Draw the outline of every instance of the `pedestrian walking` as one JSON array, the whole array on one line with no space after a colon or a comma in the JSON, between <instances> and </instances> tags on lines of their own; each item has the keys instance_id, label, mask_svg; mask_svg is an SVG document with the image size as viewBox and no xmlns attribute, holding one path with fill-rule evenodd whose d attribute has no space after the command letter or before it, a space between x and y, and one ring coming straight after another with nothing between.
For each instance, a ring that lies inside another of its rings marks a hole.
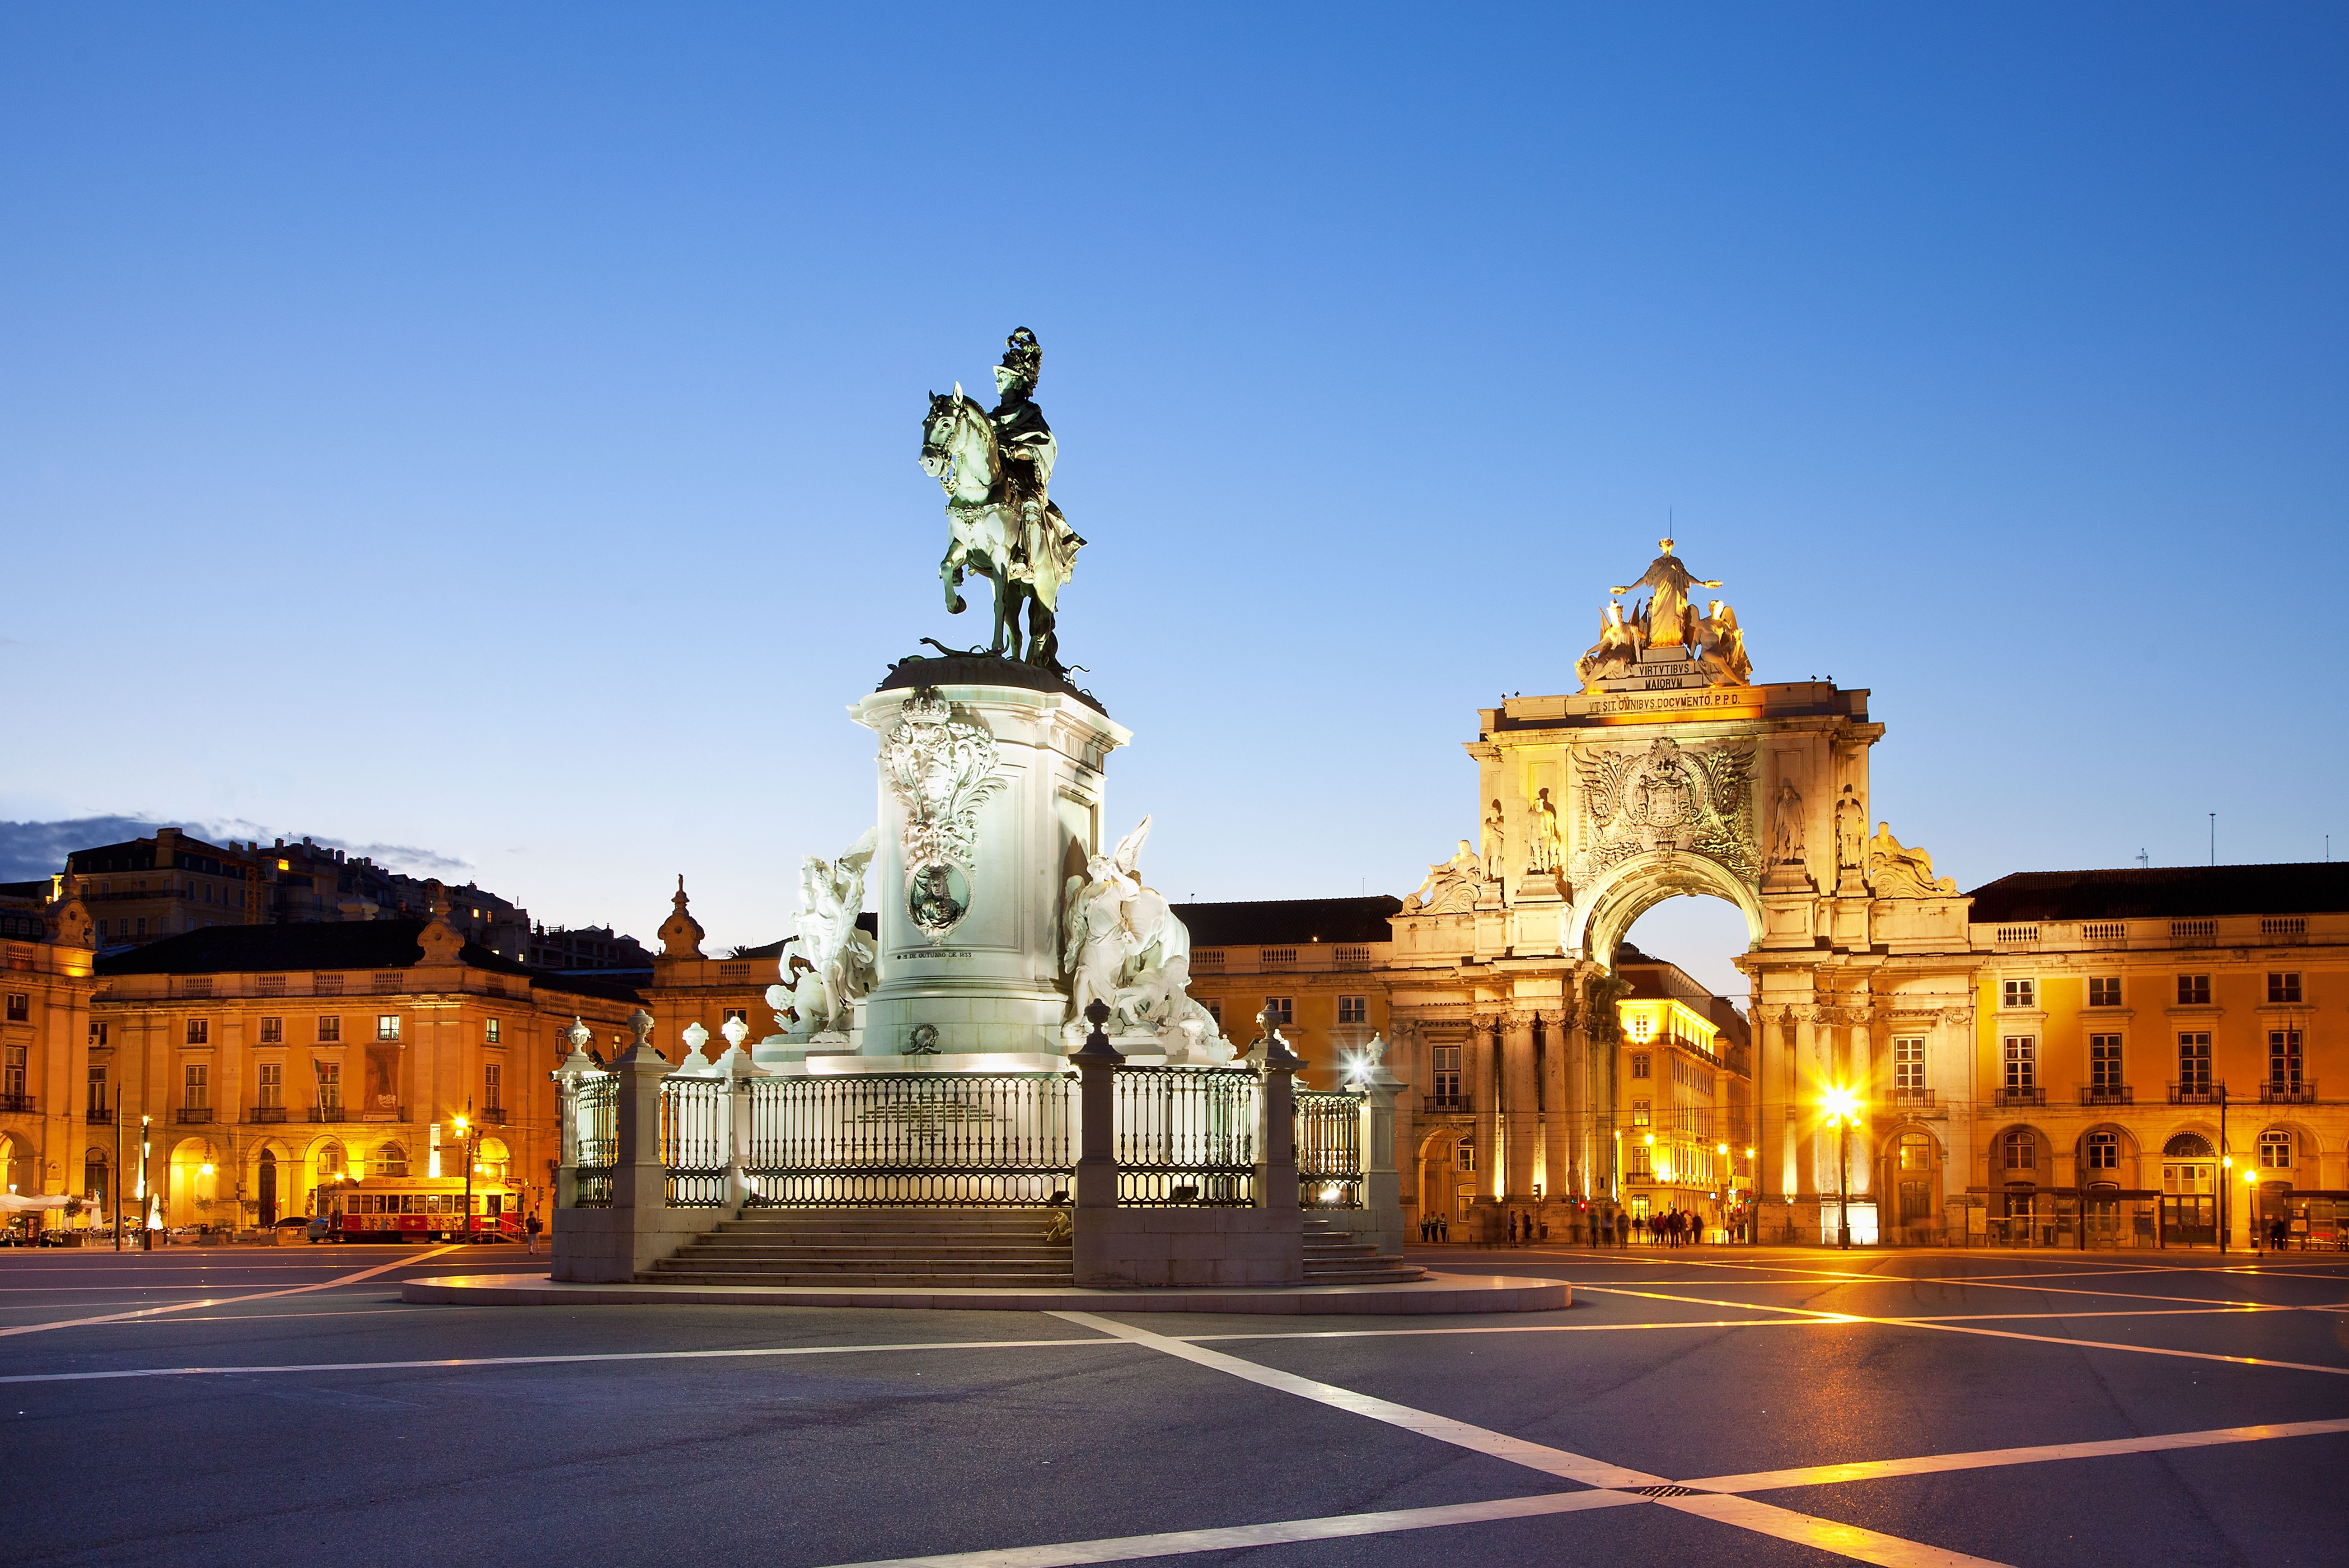
<instances>
[{"instance_id":1,"label":"pedestrian walking","mask_svg":"<svg viewBox=\"0 0 2349 1568\"><path fill-rule=\"evenodd\" d=\"M527 1217L525 1223L526 1255L535 1255L538 1238L543 1228L541 1220L534 1209Z\"/></svg>"}]
</instances>

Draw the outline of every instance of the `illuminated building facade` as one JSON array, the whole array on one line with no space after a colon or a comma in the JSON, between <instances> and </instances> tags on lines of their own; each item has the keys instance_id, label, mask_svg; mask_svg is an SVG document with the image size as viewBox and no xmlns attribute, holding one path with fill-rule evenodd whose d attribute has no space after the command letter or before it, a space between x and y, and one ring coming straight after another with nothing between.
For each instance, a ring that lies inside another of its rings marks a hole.
<instances>
[{"instance_id":1,"label":"illuminated building facade","mask_svg":"<svg viewBox=\"0 0 2349 1568\"><path fill-rule=\"evenodd\" d=\"M482 1135L476 1156L484 1174L519 1181L543 1204L558 1150L551 1070L572 1049L564 1031L585 1020L606 1057L625 1039L637 994L628 985L537 972L465 940L446 903L434 918L203 928L98 958L89 948L94 921L70 890L47 913L50 935L39 944L10 944L5 1043L15 1097L0 1103L0 1131L19 1175L47 1193L79 1192L102 1200L101 1222L119 1193L127 1218L138 1214L141 1117L149 1119L146 1175L168 1223L243 1229L312 1212L316 1191L341 1175L462 1175L452 1117L468 1111Z\"/></svg>"},{"instance_id":2,"label":"illuminated building facade","mask_svg":"<svg viewBox=\"0 0 2349 1568\"><path fill-rule=\"evenodd\" d=\"M1635 1219L1669 1210L1696 1214L1713 1231L1739 1217L1740 1188L1750 1186L1751 1073L1746 1022L1727 999L1713 995L1675 965L1654 959L1628 944L1618 951L1616 973L1629 986L1616 1004L1619 1038L1614 1073L1619 1088L1615 1161L1618 1195Z\"/></svg>"}]
</instances>

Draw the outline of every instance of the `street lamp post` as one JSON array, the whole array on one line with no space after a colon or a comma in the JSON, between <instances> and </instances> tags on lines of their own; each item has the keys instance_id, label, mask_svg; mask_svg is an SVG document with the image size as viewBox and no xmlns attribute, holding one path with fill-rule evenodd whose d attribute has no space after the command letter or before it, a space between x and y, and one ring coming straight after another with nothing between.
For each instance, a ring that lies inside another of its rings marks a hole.
<instances>
[{"instance_id":1,"label":"street lamp post","mask_svg":"<svg viewBox=\"0 0 2349 1568\"><path fill-rule=\"evenodd\" d=\"M2256 1168L2247 1167L2242 1175L2246 1190L2245 1202L2248 1233L2255 1254L2262 1250L2262 1242L2256 1203L2258 1175Z\"/></svg>"},{"instance_id":2,"label":"street lamp post","mask_svg":"<svg viewBox=\"0 0 2349 1568\"><path fill-rule=\"evenodd\" d=\"M151 1252L153 1245L153 1229L149 1223L150 1209L152 1201L149 1181L149 1166L151 1145L151 1115L141 1114L140 1181L139 1184L140 1215L143 1250Z\"/></svg>"},{"instance_id":3,"label":"street lamp post","mask_svg":"<svg viewBox=\"0 0 2349 1568\"><path fill-rule=\"evenodd\" d=\"M1847 1129L1857 1119L1858 1106L1857 1097L1849 1088L1838 1087L1828 1090L1825 1101L1826 1115L1836 1122L1838 1134L1838 1199L1839 1204L1838 1247L1846 1251L1851 1246L1848 1216L1847 1151Z\"/></svg>"},{"instance_id":4,"label":"street lamp post","mask_svg":"<svg viewBox=\"0 0 2349 1568\"><path fill-rule=\"evenodd\" d=\"M1724 1142L1716 1144L1716 1150L1722 1163L1720 1175L1725 1201L1722 1216L1725 1241L1730 1233L1730 1213L1733 1212L1735 1203L1734 1170L1729 1160L1729 1146Z\"/></svg>"},{"instance_id":5,"label":"street lamp post","mask_svg":"<svg viewBox=\"0 0 2349 1568\"><path fill-rule=\"evenodd\" d=\"M452 1117L453 1127L458 1136L460 1156L464 1165L464 1206L465 1239L468 1243L472 1243L474 1231L472 1203L473 1151L470 1112L471 1108L469 1098L467 1113Z\"/></svg>"}]
</instances>

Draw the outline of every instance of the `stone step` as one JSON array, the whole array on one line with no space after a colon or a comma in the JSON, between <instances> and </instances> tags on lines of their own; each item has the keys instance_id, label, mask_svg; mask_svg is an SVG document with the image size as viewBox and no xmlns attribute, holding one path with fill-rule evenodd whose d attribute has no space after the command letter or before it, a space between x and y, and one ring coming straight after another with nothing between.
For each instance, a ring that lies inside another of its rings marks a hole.
<instances>
[{"instance_id":1,"label":"stone step","mask_svg":"<svg viewBox=\"0 0 2349 1568\"><path fill-rule=\"evenodd\" d=\"M709 1254L786 1256L843 1256L865 1258L941 1257L979 1255L1025 1255L1069 1257L1071 1250L1070 1243L1050 1243L1029 1238L936 1242L918 1247L908 1247L884 1241L828 1240L823 1242L782 1241L765 1238L731 1236L703 1238L690 1244L693 1252Z\"/></svg>"},{"instance_id":2,"label":"stone step","mask_svg":"<svg viewBox=\"0 0 2349 1568\"><path fill-rule=\"evenodd\" d=\"M947 1256L934 1254L909 1255L887 1253L830 1255L796 1253L740 1253L696 1250L678 1253L673 1261L684 1265L743 1268L877 1269L894 1272L927 1268L947 1269L977 1267L1026 1269L1069 1269L1071 1265L1071 1253L1008 1254L984 1252Z\"/></svg>"},{"instance_id":3,"label":"stone step","mask_svg":"<svg viewBox=\"0 0 2349 1568\"><path fill-rule=\"evenodd\" d=\"M961 1277L977 1274L1030 1277L1068 1277L1072 1267L1066 1258L1057 1262L989 1259L876 1261L831 1260L743 1260L681 1257L658 1261L653 1272L664 1277L673 1273L720 1274L745 1278L763 1278L782 1274L833 1276L885 1274L910 1277Z\"/></svg>"},{"instance_id":4,"label":"stone step","mask_svg":"<svg viewBox=\"0 0 2349 1568\"><path fill-rule=\"evenodd\" d=\"M911 1289L942 1286L993 1286L1073 1285L1073 1274L1064 1270L1057 1274L999 1274L968 1272L874 1273L830 1273L776 1270L754 1273L677 1269L643 1276L642 1283L728 1285L760 1285L868 1286Z\"/></svg>"}]
</instances>

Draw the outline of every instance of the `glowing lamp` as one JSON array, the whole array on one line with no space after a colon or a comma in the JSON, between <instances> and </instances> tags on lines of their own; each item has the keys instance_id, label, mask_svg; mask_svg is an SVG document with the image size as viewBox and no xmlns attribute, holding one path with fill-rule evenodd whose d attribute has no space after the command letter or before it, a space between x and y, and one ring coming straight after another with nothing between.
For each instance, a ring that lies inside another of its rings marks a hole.
<instances>
[{"instance_id":1,"label":"glowing lamp","mask_svg":"<svg viewBox=\"0 0 2349 1568\"><path fill-rule=\"evenodd\" d=\"M1857 1122L1858 1115L1858 1099L1850 1088L1838 1086L1827 1090L1823 1097L1823 1107L1828 1119L1834 1120Z\"/></svg>"},{"instance_id":2,"label":"glowing lamp","mask_svg":"<svg viewBox=\"0 0 2349 1568\"><path fill-rule=\"evenodd\" d=\"M2244 1178L2247 1186L2255 1186L2258 1179L2256 1171L2251 1169L2246 1168Z\"/></svg>"},{"instance_id":3,"label":"glowing lamp","mask_svg":"<svg viewBox=\"0 0 2349 1568\"><path fill-rule=\"evenodd\" d=\"M204 1162L200 1167L198 1174L207 1176L214 1174L214 1166L210 1162Z\"/></svg>"}]
</instances>

